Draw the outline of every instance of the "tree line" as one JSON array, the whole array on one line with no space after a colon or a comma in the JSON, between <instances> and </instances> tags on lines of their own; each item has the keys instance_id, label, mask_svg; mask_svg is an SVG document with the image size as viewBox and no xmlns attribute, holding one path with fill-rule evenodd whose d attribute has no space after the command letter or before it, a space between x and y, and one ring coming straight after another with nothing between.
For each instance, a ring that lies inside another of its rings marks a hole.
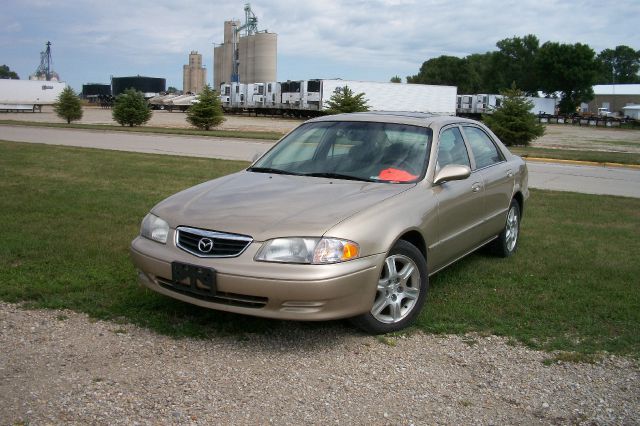
<instances>
[{"instance_id":1,"label":"tree line","mask_svg":"<svg viewBox=\"0 0 640 426\"><path fill-rule=\"evenodd\" d=\"M592 86L596 84L617 84L640 83L640 51L625 45L618 46L613 49L606 49L596 55L595 51L584 43L568 44L548 41L541 45L538 38L530 34L523 37L506 38L496 43L498 50L479 54L472 54L462 58L444 55L424 61L417 75L407 77L407 83L450 85L457 86L459 94L500 93L514 85L528 95L537 96L539 90L552 97L559 92L561 99L559 105L560 111L564 113L574 112L581 102L587 102L593 98Z\"/></svg>"}]
</instances>

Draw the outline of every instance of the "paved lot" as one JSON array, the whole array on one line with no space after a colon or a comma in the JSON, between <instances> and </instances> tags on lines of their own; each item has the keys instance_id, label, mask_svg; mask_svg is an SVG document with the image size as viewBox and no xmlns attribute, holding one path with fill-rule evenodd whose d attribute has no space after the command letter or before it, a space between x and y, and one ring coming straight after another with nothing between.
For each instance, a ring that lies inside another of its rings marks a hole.
<instances>
[{"instance_id":1,"label":"paved lot","mask_svg":"<svg viewBox=\"0 0 640 426\"><path fill-rule=\"evenodd\" d=\"M539 162L528 162L529 176L529 186L533 188L576 192L600 195L614 195L640 198L640 169L563 164Z\"/></svg>"},{"instance_id":2,"label":"paved lot","mask_svg":"<svg viewBox=\"0 0 640 426\"><path fill-rule=\"evenodd\" d=\"M77 146L105 149L161 154L192 156L251 161L271 147L274 142L240 139L130 133L126 132L113 132L15 126L0 126L0 139L24 142ZM627 169L623 168L583 166L529 162L530 186L534 188L579 192L593 194L603 194L640 197L640 169Z\"/></svg>"},{"instance_id":3,"label":"paved lot","mask_svg":"<svg viewBox=\"0 0 640 426\"><path fill-rule=\"evenodd\" d=\"M131 133L127 132L111 132L90 130L62 129L39 127L11 126L0 126L0 139L19 142L40 143L136 152L173 155L202 157L250 161L267 150L273 145L273 141L267 141L229 138L228 139L191 136Z\"/></svg>"},{"instance_id":4,"label":"paved lot","mask_svg":"<svg viewBox=\"0 0 640 426\"><path fill-rule=\"evenodd\" d=\"M558 125L548 125L544 136L534 141L533 146L549 148L583 149L622 152L631 152L640 153L640 131L635 131L588 126ZM227 115L225 122L218 128L225 130L271 131L286 133L302 122L302 120L265 117L258 117L231 115ZM186 114L179 112L154 111L151 119L147 125L157 127L170 127L187 128L192 126L185 120ZM64 123L50 108L45 106L42 113L0 113L0 119L28 121ZM111 110L94 107L85 107L83 117L79 122L85 124L107 124L118 125L112 119Z\"/></svg>"}]
</instances>

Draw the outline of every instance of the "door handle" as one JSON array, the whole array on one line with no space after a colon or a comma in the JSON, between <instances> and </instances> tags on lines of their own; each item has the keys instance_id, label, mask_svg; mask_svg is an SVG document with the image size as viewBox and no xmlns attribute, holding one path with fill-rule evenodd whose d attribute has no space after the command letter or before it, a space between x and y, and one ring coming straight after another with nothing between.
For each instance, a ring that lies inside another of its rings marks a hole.
<instances>
[{"instance_id":1,"label":"door handle","mask_svg":"<svg viewBox=\"0 0 640 426\"><path fill-rule=\"evenodd\" d=\"M476 193L480 191L482 187L480 183L476 182L471 186L472 190L472 191Z\"/></svg>"}]
</instances>

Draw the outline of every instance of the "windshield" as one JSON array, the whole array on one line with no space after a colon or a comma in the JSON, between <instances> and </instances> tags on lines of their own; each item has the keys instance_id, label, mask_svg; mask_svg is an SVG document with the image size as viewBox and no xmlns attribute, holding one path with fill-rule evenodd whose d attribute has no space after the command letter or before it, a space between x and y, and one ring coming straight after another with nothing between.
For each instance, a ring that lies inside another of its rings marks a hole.
<instances>
[{"instance_id":1,"label":"windshield","mask_svg":"<svg viewBox=\"0 0 640 426\"><path fill-rule=\"evenodd\" d=\"M415 182L423 176L428 162L428 155L431 138L431 129L408 125L371 122L346 122L338 121L306 123L297 128L254 164L249 171L313 176L355 180L400 183Z\"/></svg>"}]
</instances>

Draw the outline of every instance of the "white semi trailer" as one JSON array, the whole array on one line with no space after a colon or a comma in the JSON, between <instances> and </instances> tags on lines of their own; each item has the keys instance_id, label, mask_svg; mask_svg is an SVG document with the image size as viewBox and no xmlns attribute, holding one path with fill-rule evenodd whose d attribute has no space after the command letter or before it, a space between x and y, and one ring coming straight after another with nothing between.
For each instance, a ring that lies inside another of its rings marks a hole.
<instances>
[{"instance_id":1,"label":"white semi trailer","mask_svg":"<svg viewBox=\"0 0 640 426\"><path fill-rule=\"evenodd\" d=\"M66 86L66 83L54 81L0 79L0 111L41 111L42 105L52 105Z\"/></svg>"},{"instance_id":2,"label":"white semi trailer","mask_svg":"<svg viewBox=\"0 0 640 426\"><path fill-rule=\"evenodd\" d=\"M530 111L537 115L555 115L556 113L557 99L552 98L534 97L526 97L527 100L533 103L533 106Z\"/></svg>"},{"instance_id":3,"label":"white semi trailer","mask_svg":"<svg viewBox=\"0 0 640 426\"><path fill-rule=\"evenodd\" d=\"M394 111L427 112L437 114L456 115L457 87L453 86L428 85L420 84L409 84L382 82L337 80L321 80L319 98L321 110L327 110L327 103L334 94L346 86L355 94L363 93L369 107L371 111Z\"/></svg>"},{"instance_id":4,"label":"white semi trailer","mask_svg":"<svg viewBox=\"0 0 640 426\"><path fill-rule=\"evenodd\" d=\"M254 111L267 110L272 113L281 113L299 116L310 116L317 115L328 109L328 102L337 91L347 87L355 94L363 93L371 111L394 111L427 112L438 114L455 115L457 87L453 86L389 83L333 79L325 80L309 80L244 84L238 83L222 84L220 90L223 107L230 111L247 110Z\"/></svg>"},{"instance_id":5,"label":"white semi trailer","mask_svg":"<svg viewBox=\"0 0 640 426\"><path fill-rule=\"evenodd\" d=\"M477 94L473 95L457 95L457 113L461 115L476 116L482 114L491 114L497 109L501 107L504 96L496 94ZM534 97L525 97L525 99L533 104L530 110L530 112L536 115L554 115L557 102L557 100L552 98Z\"/></svg>"}]
</instances>

